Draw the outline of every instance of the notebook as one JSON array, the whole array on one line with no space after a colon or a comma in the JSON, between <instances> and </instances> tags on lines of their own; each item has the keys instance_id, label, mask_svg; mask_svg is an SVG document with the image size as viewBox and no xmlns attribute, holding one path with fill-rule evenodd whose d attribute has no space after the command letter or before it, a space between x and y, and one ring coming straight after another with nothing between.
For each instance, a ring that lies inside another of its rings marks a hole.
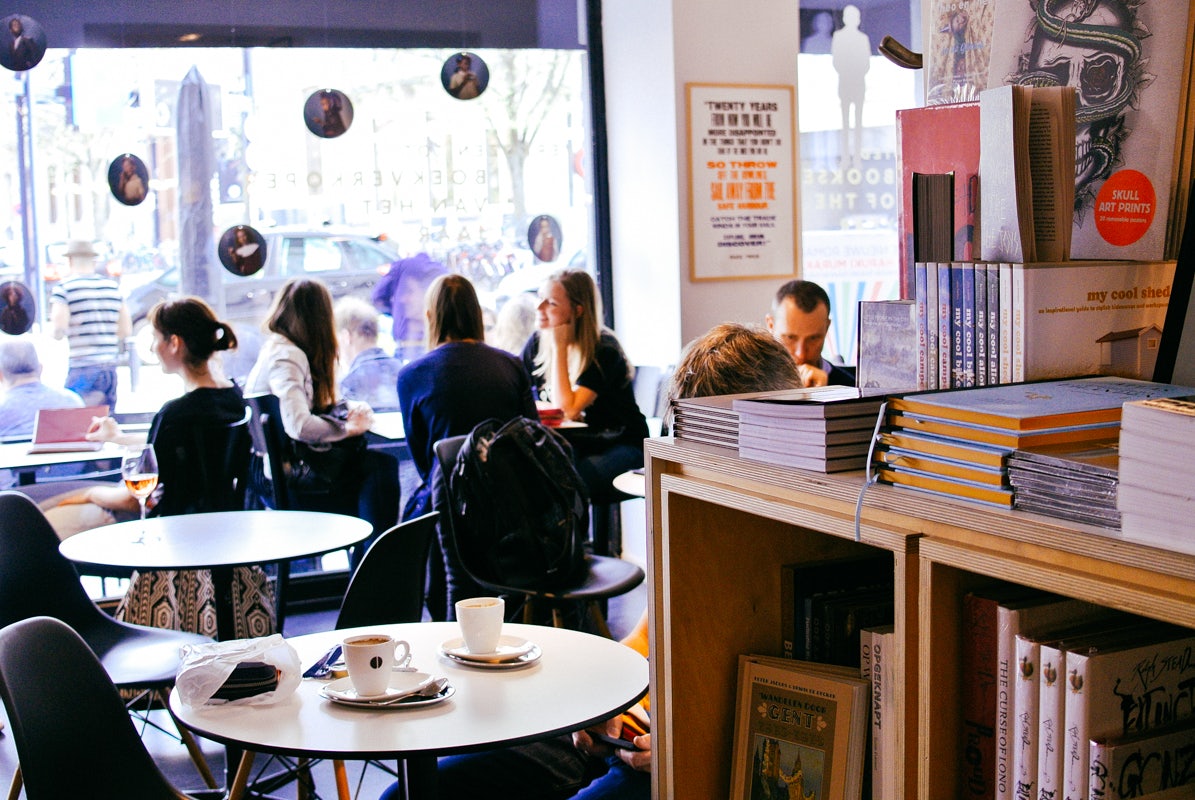
<instances>
[{"instance_id":1,"label":"notebook","mask_svg":"<svg viewBox=\"0 0 1195 800\"><path fill-rule=\"evenodd\" d=\"M103 448L103 442L86 441L85 435L94 418L108 416L109 408L106 404L76 408L40 409L36 412L32 442L28 454L81 451L95 451Z\"/></svg>"}]
</instances>

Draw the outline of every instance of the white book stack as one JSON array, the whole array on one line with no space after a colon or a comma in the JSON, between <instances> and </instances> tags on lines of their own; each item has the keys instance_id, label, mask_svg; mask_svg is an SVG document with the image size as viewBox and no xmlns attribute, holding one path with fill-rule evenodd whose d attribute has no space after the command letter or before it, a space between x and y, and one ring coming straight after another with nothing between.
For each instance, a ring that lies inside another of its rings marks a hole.
<instances>
[{"instance_id":1,"label":"white book stack","mask_svg":"<svg viewBox=\"0 0 1195 800\"><path fill-rule=\"evenodd\" d=\"M1124 538L1157 547L1195 554L1195 530L1190 523L1195 516L1195 488L1185 479L1195 448L1195 396L1182 396L1172 398L1127 402L1123 408L1120 438L1118 505L1121 516L1121 533Z\"/></svg>"}]
</instances>

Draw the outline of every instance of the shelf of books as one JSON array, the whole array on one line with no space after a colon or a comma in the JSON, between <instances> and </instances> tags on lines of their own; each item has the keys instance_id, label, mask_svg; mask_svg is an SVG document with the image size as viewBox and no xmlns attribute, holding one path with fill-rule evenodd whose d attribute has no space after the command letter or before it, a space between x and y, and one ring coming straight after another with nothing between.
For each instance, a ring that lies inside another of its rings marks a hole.
<instances>
[{"instance_id":1,"label":"shelf of books","mask_svg":"<svg viewBox=\"0 0 1195 800\"><path fill-rule=\"evenodd\" d=\"M654 775L653 797L749 797L769 762L777 780L801 780L806 790L821 776L810 751L789 744L773 722L784 719L782 692L761 693L759 685L744 681L743 655L787 674L775 685L796 687L827 679L819 670L801 669L802 659L877 669L878 641L883 641L882 732L871 719L872 752L882 754L863 768L863 785L844 796L912 798L1012 797L1008 748L997 748L993 724L972 719L981 707L1007 713L999 681L1011 682L1011 642L977 635L993 628L997 607L1052 602L1078 619L1101 619L1112 612L1132 615L1134 632L1151 628L1151 620L1195 630L1195 556L1164 551L1117 537L1102 527L926 494L883 484L866 488L863 471L823 473L742 459L730 448L662 437L646 442L648 500ZM1107 737L1084 749L1083 758L1123 759L1125 743ZM847 609L861 628L842 649L840 618ZM977 662L991 667L999 651L1006 667L977 670ZM816 796L836 798L842 772L835 772L834 790ZM1026 629L1035 612L1021 611ZM884 599L891 626L882 624ZM998 758L1003 781L994 784Z\"/></svg>"}]
</instances>

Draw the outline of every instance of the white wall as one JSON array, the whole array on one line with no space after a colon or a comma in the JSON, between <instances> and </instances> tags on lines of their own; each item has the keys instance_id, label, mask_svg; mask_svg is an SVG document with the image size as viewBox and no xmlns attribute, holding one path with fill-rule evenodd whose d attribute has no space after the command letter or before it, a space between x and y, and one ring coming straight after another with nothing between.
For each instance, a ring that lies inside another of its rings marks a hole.
<instances>
[{"instance_id":1,"label":"white wall","mask_svg":"<svg viewBox=\"0 0 1195 800\"><path fill-rule=\"evenodd\" d=\"M691 82L795 85L796 58L799 46L799 20L796 0L603 0L603 19L610 167L615 308L619 338L637 363L674 363L681 346L721 321L761 322L780 279L691 282L689 278L688 225L684 85Z\"/></svg>"}]
</instances>

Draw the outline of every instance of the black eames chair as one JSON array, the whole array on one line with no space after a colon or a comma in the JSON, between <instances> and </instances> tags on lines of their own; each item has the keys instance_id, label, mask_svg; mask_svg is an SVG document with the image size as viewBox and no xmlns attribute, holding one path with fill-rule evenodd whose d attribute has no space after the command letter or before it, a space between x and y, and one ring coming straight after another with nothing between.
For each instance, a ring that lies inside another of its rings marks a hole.
<instances>
[{"instance_id":1,"label":"black eames chair","mask_svg":"<svg viewBox=\"0 0 1195 800\"><path fill-rule=\"evenodd\" d=\"M0 626L37 616L52 616L73 628L96 656L113 684L120 688L142 690L144 699L165 704L169 688L173 685L183 645L213 641L208 636L118 622L98 607L85 593L73 564L58 552L59 539L39 508L26 495L13 491L0 492ZM192 735L180 727L178 732L209 789L217 783ZM98 748L105 744L91 730L92 722L79 708L67 714ZM59 761L59 770L80 773L74 766L63 768L71 760Z\"/></svg>"},{"instance_id":2,"label":"black eames chair","mask_svg":"<svg viewBox=\"0 0 1195 800\"><path fill-rule=\"evenodd\" d=\"M436 535L437 514L429 513L400 524L384 532L369 548L350 579L336 622L336 629L394 623L421 622L423 613L427 558L432 537Z\"/></svg>"},{"instance_id":3,"label":"black eames chair","mask_svg":"<svg viewBox=\"0 0 1195 800\"><path fill-rule=\"evenodd\" d=\"M11 726L28 800L58 800L76 797L100 799L178 800L189 797L173 787L161 773L139 737L115 685L87 642L67 624L53 617L39 616L14 622L0 630L0 692Z\"/></svg>"},{"instance_id":4,"label":"black eames chair","mask_svg":"<svg viewBox=\"0 0 1195 800\"><path fill-rule=\"evenodd\" d=\"M619 558L597 555L587 556L588 569L582 581L575 586L557 590L535 590L500 585L479 578L461 557L456 545L455 527L458 522L448 499L450 488L445 476L451 475L459 452L468 436L455 436L438 441L434 446L437 473L433 480L433 493L440 516L440 537L445 556L449 585L448 605L451 614L454 602L469 594L459 594L459 587L473 585L488 593L525 598L524 621L531 622L536 618L535 609L542 605L550 608L555 627L563 627L563 610L580 605L586 608L595 629L604 636L611 637L602 609L602 602L630 591L644 581L645 575L640 567Z\"/></svg>"}]
</instances>

